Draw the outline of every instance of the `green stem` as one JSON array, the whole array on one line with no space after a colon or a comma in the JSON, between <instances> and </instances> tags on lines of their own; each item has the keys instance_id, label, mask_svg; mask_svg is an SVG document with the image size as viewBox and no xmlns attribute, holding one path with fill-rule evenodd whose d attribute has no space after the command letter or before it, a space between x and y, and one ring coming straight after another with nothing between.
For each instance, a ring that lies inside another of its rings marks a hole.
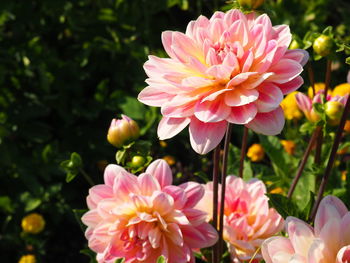
<instances>
[{"instance_id":1,"label":"green stem","mask_svg":"<svg viewBox=\"0 0 350 263\"><path fill-rule=\"evenodd\" d=\"M90 186L94 186L95 184L89 175L81 168L79 168L79 172L82 174L85 179L90 185Z\"/></svg>"},{"instance_id":2,"label":"green stem","mask_svg":"<svg viewBox=\"0 0 350 263\"><path fill-rule=\"evenodd\" d=\"M219 228L218 227L218 198L219 170L219 169L220 147L220 143L215 149L213 155L213 223L212 223L215 229ZM218 243L217 243L213 246L212 261L213 263L217 263L218 261Z\"/></svg>"},{"instance_id":3,"label":"green stem","mask_svg":"<svg viewBox=\"0 0 350 263\"><path fill-rule=\"evenodd\" d=\"M243 178L244 163L244 159L246 154L247 143L248 133L248 128L246 127L244 127L243 135L242 140L241 153L240 160L239 173L239 177L242 178Z\"/></svg>"}]
</instances>

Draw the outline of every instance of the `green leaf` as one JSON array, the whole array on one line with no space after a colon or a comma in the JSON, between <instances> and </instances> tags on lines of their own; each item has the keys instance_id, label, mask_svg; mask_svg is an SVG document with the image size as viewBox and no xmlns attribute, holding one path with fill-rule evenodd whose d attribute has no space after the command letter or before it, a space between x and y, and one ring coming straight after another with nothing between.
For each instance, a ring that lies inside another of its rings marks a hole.
<instances>
[{"instance_id":1,"label":"green leaf","mask_svg":"<svg viewBox=\"0 0 350 263\"><path fill-rule=\"evenodd\" d=\"M68 183L72 181L78 174L78 171L68 171L66 175L66 182Z\"/></svg>"},{"instance_id":2,"label":"green leaf","mask_svg":"<svg viewBox=\"0 0 350 263\"><path fill-rule=\"evenodd\" d=\"M350 56L346 58L345 63L350 65Z\"/></svg>"},{"instance_id":3,"label":"green leaf","mask_svg":"<svg viewBox=\"0 0 350 263\"><path fill-rule=\"evenodd\" d=\"M314 123L312 123L308 121L304 123L300 126L299 131L304 134L309 133L307 134L311 134L314 131L315 127Z\"/></svg>"},{"instance_id":4,"label":"green leaf","mask_svg":"<svg viewBox=\"0 0 350 263\"><path fill-rule=\"evenodd\" d=\"M125 262L125 258L121 258L117 259L114 263L121 263Z\"/></svg>"},{"instance_id":5,"label":"green leaf","mask_svg":"<svg viewBox=\"0 0 350 263\"><path fill-rule=\"evenodd\" d=\"M82 160L79 154L75 152L74 151L71 155L71 160L73 163L75 168L80 168L82 165Z\"/></svg>"},{"instance_id":6,"label":"green leaf","mask_svg":"<svg viewBox=\"0 0 350 263\"><path fill-rule=\"evenodd\" d=\"M0 210L1 210L6 213L13 213L14 209L13 205L12 204L11 199L7 196L0 196Z\"/></svg>"},{"instance_id":7,"label":"green leaf","mask_svg":"<svg viewBox=\"0 0 350 263\"><path fill-rule=\"evenodd\" d=\"M126 154L126 150L124 149L122 150L118 150L116 154L116 158L117 164L123 164L125 162Z\"/></svg>"},{"instance_id":8,"label":"green leaf","mask_svg":"<svg viewBox=\"0 0 350 263\"><path fill-rule=\"evenodd\" d=\"M293 194L293 199L296 203L298 205L299 209L304 209L306 202L307 204L310 200L310 192L315 192L315 183L316 177L315 173L309 172L304 172L300 178L298 183Z\"/></svg>"},{"instance_id":9,"label":"green leaf","mask_svg":"<svg viewBox=\"0 0 350 263\"><path fill-rule=\"evenodd\" d=\"M158 258L156 262L157 263L166 263L166 260L164 256L162 255L159 257Z\"/></svg>"},{"instance_id":10,"label":"green leaf","mask_svg":"<svg viewBox=\"0 0 350 263\"><path fill-rule=\"evenodd\" d=\"M279 194L266 194L269 198L269 202L270 206L274 207L277 211L284 218L285 218L289 216L293 216L298 217L300 213L297 205L291 200L284 196Z\"/></svg>"},{"instance_id":11,"label":"green leaf","mask_svg":"<svg viewBox=\"0 0 350 263\"><path fill-rule=\"evenodd\" d=\"M251 163L250 161L244 161L243 178L246 182L247 181L253 178L254 175L253 172L252 168Z\"/></svg>"},{"instance_id":12,"label":"green leaf","mask_svg":"<svg viewBox=\"0 0 350 263\"><path fill-rule=\"evenodd\" d=\"M140 120L141 120L144 118L144 114L146 111L146 107L135 98L133 97L126 97L125 102L120 105L120 107L123 111L124 114L133 119Z\"/></svg>"},{"instance_id":13,"label":"green leaf","mask_svg":"<svg viewBox=\"0 0 350 263\"><path fill-rule=\"evenodd\" d=\"M301 212L301 216L302 215L299 219L301 219L305 221L308 221L310 215L315 201L315 195L314 193L310 191L309 194L309 200Z\"/></svg>"}]
</instances>

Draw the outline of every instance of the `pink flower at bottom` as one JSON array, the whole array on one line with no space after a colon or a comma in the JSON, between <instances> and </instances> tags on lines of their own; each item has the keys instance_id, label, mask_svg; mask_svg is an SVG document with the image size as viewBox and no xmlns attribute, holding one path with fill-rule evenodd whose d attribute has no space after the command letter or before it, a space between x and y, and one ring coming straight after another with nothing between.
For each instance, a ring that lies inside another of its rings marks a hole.
<instances>
[{"instance_id":1,"label":"pink flower at bottom","mask_svg":"<svg viewBox=\"0 0 350 263\"><path fill-rule=\"evenodd\" d=\"M262 251L263 257L266 263L280 263L289 262L312 263L350 263L350 213L341 200L334 196L325 196L321 202L315 218L314 227L312 227L303 221L293 217L286 218L286 231L289 237L273 237L266 240L262 246Z\"/></svg>"},{"instance_id":2,"label":"pink flower at bottom","mask_svg":"<svg viewBox=\"0 0 350 263\"><path fill-rule=\"evenodd\" d=\"M224 220L224 239L227 243L233 262L245 261L249 261L261 245L264 240L282 230L284 221L282 217L273 208L269 208L268 203L268 198L265 194L267 189L262 181L255 179L245 182L241 178L234 176L227 176L226 181ZM207 222L212 218L213 182L210 182L205 185L205 195L197 205L196 208L208 213ZM263 258L260 252L254 258L258 260ZM221 191L219 185L219 194Z\"/></svg>"},{"instance_id":3,"label":"pink flower at bottom","mask_svg":"<svg viewBox=\"0 0 350 263\"><path fill-rule=\"evenodd\" d=\"M146 172L138 176L129 173L117 165L110 165L105 169L104 178L104 184L94 186L89 191L87 203L90 210L82 216L83 223L88 226L85 234L90 248L97 253L97 262L114 263L117 258L125 258L125 263L154 263L159 256L163 255L168 263L180 263L195 262L192 250L212 246L217 240L217 234L215 229L205 221L207 214L194 208L194 207L204 194L204 189L199 183L188 182L178 186L171 185L172 181L172 173L167 163L163 160L156 160L147 168Z\"/></svg>"},{"instance_id":4,"label":"pink flower at bottom","mask_svg":"<svg viewBox=\"0 0 350 263\"><path fill-rule=\"evenodd\" d=\"M197 153L204 154L215 148L220 142L224 135L228 123L243 125L259 133L267 135L275 135L281 132L285 122L283 112L280 106L283 96L299 88L304 80L299 76L303 70L303 65L308 61L308 53L302 49L287 50L292 38L289 27L285 25L272 26L270 19L266 14L258 16L252 13L246 15L238 10L231 10L227 13L215 12L210 19L201 15L197 20L189 22L185 33L170 31L162 32L162 42L165 50L170 58L161 58L151 55L143 67L149 78L145 81L149 86L140 92L138 99L149 106L161 107L163 117L158 126L158 135L161 140L171 138L180 132L189 124L189 130L191 146Z\"/></svg>"}]
</instances>

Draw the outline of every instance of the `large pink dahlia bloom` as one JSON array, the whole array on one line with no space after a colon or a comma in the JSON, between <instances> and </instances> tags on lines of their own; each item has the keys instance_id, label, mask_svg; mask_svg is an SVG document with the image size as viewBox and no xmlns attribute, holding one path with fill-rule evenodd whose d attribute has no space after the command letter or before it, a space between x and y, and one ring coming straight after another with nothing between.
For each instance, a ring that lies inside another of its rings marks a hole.
<instances>
[{"instance_id":1,"label":"large pink dahlia bloom","mask_svg":"<svg viewBox=\"0 0 350 263\"><path fill-rule=\"evenodd\" d=\"M282 230L284 221L282 217L273 208L269 208L268 203L268 198L265 194L267 189L262 181L255 179L245 182L241 178L234 176L228 176L226 179L226 184L224 218L224 238L227 243L233 261L236 262L250 260L261 245L264 240ZM207 222L212 218L213 183L210 182L205 185L205 195L197 205L196 208L208 213ZM257 253L254 259L262 259L261 253ZM219 194L221 191L219 185Z\"/></svg>"},{"instance_id":2,"label":"large pink dahlia bloom","mask_svg":"<svg viewBox=\"0 0 350 263\"><path fill-rule=\"evenodd\" d=\"M286 220L286 231L289 237L272 237L264 242L262 248L262 253L266 263L283 263L287 262L314 263L350 263L350 213L341 200L334 196L326 196L321 202L315 218L314 227L294 217L288 217Z\"/></svg>"},{"instance_id":3,"label":"large pink dahlia bloom","mask_svg":"<svg viewBox=\"0 0 350 263\"><path fill-rule=\"evenodd\" d=\"M205 193L202 185L192 182L188 182L178 186L171 185L172 181L171 171L167 163L163 160L156 160L147 168L146 172L138 176L129 173L119 166L115 165L108 165L104 174L104 184L94 186L90 189L87 203L90 210L82 218L83 223L88 226L85 234L89 242L89 247L96 252L98 262L114 263L117 258L125 258L127 263L155 263L159 256L163 255L169 263L179 263L194 262L193 249L211 246L217 241L217 234L215 229L205 221L207 213L193 208Z\"/></svg>"},{"instance_id":4,"label":"large pink dahlia bloom","mask_svg":"<svg viewBox=\"0 0 350 263\"><path fill-rule=\"evenodd\" d=\"M280 133L284 125L284 119L283 112L279 105L285 95L295 90L301 86L303 79L299 76L308 58L307 52L300 50L287 50L292 37L288 25L272 26L269 17L265 15L257 16L253 13L245 15L238 10L232 10L226 13L217 12L209 19L201 15L196 21L191 21L187 27L185 34L179 32L167 31L163 32L162 37L163 46L170 58L161 58L154 56L149 56L149 60L145 63L144 68L149 78L146 81L149 86L142 90L138 98L142 102L151 106L161 107L162 119L158 127L158 136L163 140L175 136L189 124L190 141L194 150L202 155L216 147L224 136L227 123L240 124L244 125L259 133L273 135Z\"/></svg>"}]
</instances>

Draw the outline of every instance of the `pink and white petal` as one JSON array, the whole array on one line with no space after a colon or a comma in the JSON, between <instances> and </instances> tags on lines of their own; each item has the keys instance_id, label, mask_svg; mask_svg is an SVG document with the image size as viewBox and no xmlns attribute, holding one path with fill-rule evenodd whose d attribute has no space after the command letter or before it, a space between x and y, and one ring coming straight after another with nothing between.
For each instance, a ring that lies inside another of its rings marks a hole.
<instances>
[{"instance_id":1,"label":"pink and white petal","mask_svg":"<svg viewBox=\"0 0 350 263\"><path fill-rule=\"evenodd\" d=\"M178 95L171 99L171 101L164 103L161 107L161 112L163 116L173 118L185 118L193 115L194 113L194 109L197 101L195 97L193 97Z\"/></svg>"},{"instance_id":2,"label":"pink and white petal","mask_svg":"<svg viewBox=\"0 0 350 263\"><path fill-rule=\"evenodd\" d=\"M309 249L307 257L308 263L321 263L334 262L334 260L327 254L328 250L325 245L322 239L315 239L312 243Z\"/></svg>"},{"instance_id":3,"label":"pink and white petal","mask_svg":"<svg viewBox=\"0 0 350 263\"><path fill-rule=\"evenodd\" d=\"M253 89L260 85L261 84L265 81L269 79L270 77L274 75L274 73L270 72L269 73L265 73L256 75L251 77L246 81L240 85L240 88L243 89Z\"/></svg>"},{"instance_id":4,"label":"pink and white petal","mask_svg":"<svg viewBox=\"0 0 350 263\"><path fill-rule=\"evenodd\" d=\"M217 242L218 238L218 236L217 232L212 225L211 225L207 223L203 223L200 225L196 226L196 229L200 231L203 236L204 236L206 240L205 244L202 244L202 246L197 248L209 247L213 245Z\"/></svg>"},{"instance_id":5,"label":"pink and white petal","mask_svg":"<svg viewBox=\"0 0 350 263\"><path fill-rule=\"evenodd\" d=\"M138 96L138 100L143 103L150 106L159 107L163 105L165 103L171 100L175 95L164 92L164 89L160 89L150 86L148 86L141 91Z\"/></svg>"},{"instance_id":6,"label":"pink and white petal","mask_svg":"<svg viewBox=\"0 0 350 263\"><path fill-rule=\"evenodd\" d=\"M182 209L185 205L187 201L186 193L185 193L184 189L181 188L177 186L172 185L168 185L162 189L162 191L172 196L174 200L174 208L177 209Z\"/></svg>"},{"instance_id":7,"label":"pink and white petal","mask_svg":"<svg viewBox=\"0 0 350 263\"><path fill-rule=\"evenodd\" d=\"M288 262L289 260L293 255L295 253L292 245L289 239L284 237L273 237L266 239L263 243L261 248L262 252L262 255L266 263L277 263ZM281 253L279 252L283 252L283 256L275 257L277 253Z\"/></svg>"},{"instance_id":8,"label":"pink and white petal","mask_svg":"<svg viewBox=\"0 0 350 263\"><path fill-rule=\"evenodd\" d=\"M235 76L226 84L226 88L234 88L239 85L246 81L249 78L253 78L253 77L258 75L258 73L256 72L243 72L245 73L240 73Z\"/></svg>"},{"instance_id":9,"label":"pink and white petal","mask_svg":"<svg viewBox=\"0 0 350 263\"><path fill-rule=\"evenodd\" d=\"M287 50L283 58L291 59L298 62L299 63L303 66L306 64L309 58L309 55L307 51L306 50L298 49L294 49L292 50Z\"/></svg>"},{"instance_id":10,"label":"pink and white petal","mask_svg":"<svg viewBox=\"0 0 350 263\"><path fill-rule=\"evenodd\" d=\"M304 94L300 92L298 92L295 96L296 101L299 108L301 110L305 113L309 112L312 108L312 103L310 98Z\"/></svg>"},{"instance_id":11,"label":"pink and white petal","mask_svg":"<svg viewBox=\"0 0 350 263\"><path fill-rule=\"evenodd\" d=\"M159 139L162 140L168 139L173 137L179 133L190 123L191 119L189 118L177 118L163 117L158 126L158 130L157 131Z\"/></svg>"},{"instance_id":12,"label":"pink and white petal","mask_svg":"<svg viewBox=\"0 0 350 263\"><path fill-rule=\"evenodd\" d=\"M214 149L221 141L224 135L226 130L227 122L223 121L214 123L206 123L202 122L196 118L194 116L191 120L189 128L191 146L197 153L201 154L205 154Z\"/></svg>"},{"instance_id":13,"label":"pink and white petal","mask_svg":"<svg viewBox=\"0 0 350 263\"><path fill-rule=\"evenodd\" d=\"M146 173L142 173L137 177L137 181L142 195L149 196L150 196L154 193L153 192L161 189L160 185L158 181L153 175Z\"/></svg>"},{"instance_id":14,"label":"pink and white petal","mask_svg":"<svg viewBox=\"0 0 350 263\"><path fill-rule=\"evenodd\" d=\"M126 170L120 166L118 165L112 164L108 164L104 171L104 181L107 186L113 186L116 175L120 173L122 170L122 172L126 172Z\"/></svg>"},{"instance_id":15,"label":"pink and white petal","mask_svg":"<svg viewBox=\"0 0 350 263\"><path fill-rule=\"evenodd\" d=\"M153 249L160 247L161 240L162 236L162 233L158 227L155 227L150 230L148 235L148 239Z\"/></svg>"},{"instance_id":16,"label":"pink and white petal","mask_svg":"<svg viewBox=\"0 0 350 263\"><path fill-rule=\"evenodd\" d=\"M139 189L136 176L129 173L125 171L121 171L116 177L114 181L113 188L113 193L118 196L118 199L126 201L129 200L129 193L139 193Z\"/></svg>"},{"instance_id":17,"label":"pink and white petal","mask_svg":"<svg viewBox=\"0 0 350 263\"><path fill-rule=\"evenodd\" d=\"M345 245L350 244L350 212L349 212L345 215L344 215L341 221L341 228L342 232L341 241L342 243L340 244Z\"/></svg>"},{"instance_id":18,"label":"pink and white petal","mask_svg":"<svg viewBox=\"0 0 350 263\"><path fill-rule=\"evenodd\" d=\"M81 219L84 224L89 227L96 227L98 224L102 219L99 215L96 209L94 209L87 212L83 215Z\"/></svg>"},{"instance_id":19,"label":"pink and white petal","mask_svg":"<svg viewBox=\"0 0 350 263\"><path fill-rule=\"evenodd\" d=\"M206 212L196 209L190 208L183 210L184 213L193 226L197 226L205 222L208 215ZM197 206L195 207L197 208Z\"/></svg>"},{"instance_id":20,"label":"pink and white petal","mask_svg":"<svg viewBox=\"0 0 350 263\"><path fill-rule=\"evenodd\" d=\"M157 179L162 189L164 187L172 184L172 173L170 168L166 161L162 159L158 159L154 161L147 167L147 168L145 172L152 175L153 176Z\"/></svg>"},{"instance_id":21,"label":"pink and white petal","mask_svg":"<svg viewBox=\"0 0 350 263\"><path fill-rule=\"evenodd\" d=\"M113 189L112 187L107 185L102 184L100 185L96 185L92 187L89 191L89 208L91 209L95 208L99 201L100 201L107 198L111 198L114 196Z\"/></svg>"},{"instance_id":22,"label":"pink and white petal","mask_svg":"<svg viewBox=\"0 0 350 263\"><path fill-rule=\"evenodd\" d=\"M213 101L217 99L218 96L232 90L233 89L221 89L221 90L214 92L205 97L200 101L202 102L209 101Z\"/></svg>"},{"instance_id":23,"label":"pink and white petal","mask_svg":"<svg viewBox=\"0 0 350 263\"><path fill-rule=\"evenodd\" d=\"M206 247L206 245L207 241L205 236L195 227L190 225L184 225L186 226L181 226L181 232L182 232L185 243L191 248L199 248Z\"/></svg>"},{"instance_id":24,"label":"pink and white petal","mask_svg":"<svg viewBox=\"0 0 350 263\"><path fill-rule=\"evenodd\" d=\"M304 82L303 78L299 76L290 81L282 84L278 84L278 85L281 90L283 94L284 95L288 94L298 89Z\"/></svg>"},{"instance_id":25,"label":"pink and white petal","mask_svg":"<svg viewBox=\"0 0 350 263\"><path fill-rule=\"evenodd\" d=\"M238 124L246 124L251 122L256 117L257 113L257 108L255 104L254 103L250 103L242 106L234 107L231 108L231 113L227 118L226 120L231 123Z\"/></svg>"},{"instance_id":26,"label":"pink and white petal","mask_svg":"<svg viewBox=\"0 0 350 263\"><path fill-rule=\"evenodd\" d=\"M258 112L269 112L277 108L280 104L283 99L283 95L280 89L275 85L271 83L267 83L267 84L259 86L258 90L259 92L259 97L255 104L257 106Z\"/></svg>"},{"instance_id":27,"label":"pink and white petal","mask_svg":"<svg viewBox=\"0 0 350 263\"><path fill-rule=\"evenodd\" d=\"M259 133L266 135L276 135L280 133L281 133L285 123L284 115L283 111L281 107L279 107L275 110L270 112L264 113L257 113L255 117L252 121L245 125L246 127L251 129L256 132Z\"/></svg>"},{"instance_id":28,"label":"pink and white petal","mask_svg":"<svg viewBox=\"0 0 350 263\"><path fill-rule=\"evenodd\" d=\"M174 54L171 47L172 46L173 36L172 38L173 32L171 31L166 31L162 32L161 38L163 46L166 52L171 58L175 58Z\"/></svg>"},{"instance_id":29,"label":"pink and white petal","mask_svg":"<svg viewBox=\"0 0 350 263\"><path fill-rule=\"evenodd\" d=\"M195 111L194 115L201 121L206 123L209 122L219 122L225 120L230 113L231 112L231 108L226 105L222 100L218 99L214 101L210 101L198 102L196 106L195 107Z\"/></svg>"},{"instance_id":30,"label":"pink and white petal","mask_svg":"<svg viewBox=\"0 0 350 263\"><path fill-rule=\"evenodd\" d=\"M350 83L350 72L349 70L347 77L347 82Z\"/></svg>"},{"instance_id":31,"label":"pink and white petal","mask_svg":"<svg viewBox=\"0 0 350 263\"><path fill-rule=\"evenodd\" d=\"M336 263L346 263L350 262L350 245L346 246L345 246L340 249L337 255L337 258Z\"/></svg>"},{"instance_id":32,"label":"pink and white petal","mask_svg":"<svg viewBox=\"0 0 350 263\"><path fill-rule=\"evenodd\" d=\"M169 239L177 246L178 246L182 247L184 243L183 240L183 236L180 228L178 224L174 223L169 223L168 226L168 232L166 232L164 233L168 239Z\"/></svg>"},{"instance_id":33,"label":"pink and white petal","mask_svg":"<svg viewBox=\"0 0 350 263\"><path fill-rule=\"evenodd\" d=\"M336 250L337 252L340 246L341 248L341 236L343 236L343 229L339 228L341 227L340 220L336 218L330 218L325 224L322 228L320 232L318 237L324 241L325 245L329 251L333 254L332 257L336 257Z\"/></svg>"},{"instance_id":34,"label":"pink and white petal","mask_svg":"<svg viewBox=\"0 0 350 263\"><path fill-rule=\"evenodd\" d=\"M244 89L234 88L233 90L225 93L225 102L228 106L235 107L246 105L257 100L259 96L259 92L257 90L253 89Z\"/></svg>"},{"instance_id":35,"label":"pink and white petal","mask_svg":"<svg viewBox=\"0 0 350 263\"><path fill-rule=\"evenodd\" d=\"M161 216L163 216L170 212L172 209L173 211L174 200L171 196L163 192L159 191L155 191L152 196L151 199L151 201L153 205L153 209L158 212Z\"/></svg>"},{"instance_id":36,"label":"pink and white petal","mask_svg":"<svg viewBox=\"0 0 350 263\"><path fill-rule=\"evenodd\" d=\"M337 220L340 221L343 216L348 212L348 210L342 201L338 198L334 196L327 196L322 199L322 200L317 211L314 224L315 226L315 234L318 236L322 230L322 229L327 222L332 218Z\"/></svg>"},{"instance_id":37,"label":"pink and white petal","mask_svg":"<svg viewBox=\"0 0 350 263\"><path fill-rule=\"evenodd\" d=\"M192 208L200 201L204 194L204 189L202 185L198 183L192 182L187 182L180 185L178 186L183 189L185 194L187 198L187 200L184 206L184 208Z\"/></svg>"},{"instance_id":38,"label":"pink and white petal","mask_svg":"<svg viewBox=\"0 0 350 263\"><path fill-rule=\"evenodd\" d=\"M288 82L300 75L300 74L303 70L302 66L297 62L293 60L289 59L281 59L281 60L276 63L278 64L272 64L272 66L268 70L275 73L275 75L271 76L269 80L276 83L280 84Z\"/></svg>"}]
</instances>

